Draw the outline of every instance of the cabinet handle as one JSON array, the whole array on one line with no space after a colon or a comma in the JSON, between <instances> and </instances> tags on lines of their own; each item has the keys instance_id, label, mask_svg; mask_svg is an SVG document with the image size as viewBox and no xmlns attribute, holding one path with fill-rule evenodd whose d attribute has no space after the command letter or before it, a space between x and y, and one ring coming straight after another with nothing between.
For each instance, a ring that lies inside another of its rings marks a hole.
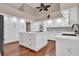
<instances>
[{"instance_id":1,"label":"cabinet handle","mask_svg":"<svg viewBox=\"0 0 79 59\"><path fill-rule=\"evenodd\" d=\"M29 46L32 46L30 43Z\"/></svg>"}]
</instances>

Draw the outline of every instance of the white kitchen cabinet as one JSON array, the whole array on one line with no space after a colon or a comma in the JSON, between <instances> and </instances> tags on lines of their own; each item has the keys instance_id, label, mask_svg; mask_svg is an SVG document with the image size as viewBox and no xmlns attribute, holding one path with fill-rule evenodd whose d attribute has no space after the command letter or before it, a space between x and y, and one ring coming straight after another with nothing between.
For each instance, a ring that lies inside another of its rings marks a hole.
<instances>
[{"instance_id":1,"label":"white kitchen cabinet","mask_svg":"<svg viewBox=\"0 0 79 59\"><path fill-rule=\"evenodd\" d=\"M79 45L78 47L79 43L79 36L67 36L59 35L57 36L56 37L56 56L79 56Z\"/></svg>"},{"instance_id":2,"label":"white kitchen cabinet","mask_svg":"<svg viewBox=\"0 0 79 59\"><path fill-rule=\"evenodd\" d=\"M20 33L19 36L20 40L19 41L20 45L24 46L25 47L29 48L35 51L37 51L41 49L42 48L47 45L48 37L47 39L47 34L44 32L36 32L38 33L34 32L27 32L25 33Z\"/></svg>"},{"instance_id":3,"label":"white kitchen cabinet","mask_svg":"<svg viewBox=\"0 0 79 59\"><path fill-rule=\"evenodd\" d=\"M79 46L79 41L77 40L69 40L71 39L67 40L61 39L63 40L60 40L56 41L56 55L59 56L79 56L79 49L78 44Z\"/></svg>"},{"instance_id":4,"label":"white kitchen cabinet","mask_svg":"<svg viewBox=\"0 0 79 59\"><path fill-rule=\"evenodd\" d=\"M73 26L71 25L79 23L78 20L79 20L78 17L78 8L76 7L72 8L70 8L70 24L68 25Z\"/></svg>"},{"instance_id":5,"label":"white kitchen cabinet","mask_svg":"<svg viewBox=\"0 0 79 59\"><path fill-rule=\"evenodd\" d=\"M55 36L59 34L60 33L56 32L58 33L54 32L50 31L51 32L48 32L47 36L48 34L48 39L51 40L55 41Z\"/></svg>"}]
</instances>

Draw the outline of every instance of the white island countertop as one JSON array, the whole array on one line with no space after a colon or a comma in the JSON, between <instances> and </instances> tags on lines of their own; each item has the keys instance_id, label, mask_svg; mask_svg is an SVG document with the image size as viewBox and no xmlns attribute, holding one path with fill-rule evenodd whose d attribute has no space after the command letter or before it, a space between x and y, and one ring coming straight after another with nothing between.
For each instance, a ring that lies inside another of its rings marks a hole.
<instances>
[{"instance_id":1,"label":"white island countertop","mask_svg":"<svg viewBox=\"0 0 79 59\"><path fill-rule=\"evenodd\" d=\"M55 36L56 40L63 39L68 40L66 39L75 40L79 40L79 35L75 36L74 36L62 35L63 33L68 34L73 34L75 32L65 32L61 33L59 35Z\"/></svg>"},{"instance_id":2,"label":"white island countertop","mask_svg":"<svg viewBox=\"0 0 79 59\"><path fill-rule=\"evenodd\" d=\"M79 42L79 35L75 36L71 36L61 35L64 33L62 33L56 36L56 56L79 56L79 46L78 48ZM65 35L66 33L69 34L75 34L72 32L64 32Z\"/></svg>"},{"instance_id":3,"label":"white island countertop","mask_svg":"<svg viewBox=\"0 0 79 59\"><path fill-rule=\"evenodd\" d=\"M20 41L19 39L20 46L21 45L35 51L37 51L41 49L46 46L48 42L48 38L46 33L48 32L21 32L19 33L19 37Z\"/></svg>"},{"instance_id":4,"label":"white island countertop","mask_svg":"<svg viewBox=\"0 0 79 59\"><path fill-rule=\"evenodd\" d=\"M29 33L38 34L49 33L47 32L19 32L22 33Z\"/></svg>"}]
</instances>

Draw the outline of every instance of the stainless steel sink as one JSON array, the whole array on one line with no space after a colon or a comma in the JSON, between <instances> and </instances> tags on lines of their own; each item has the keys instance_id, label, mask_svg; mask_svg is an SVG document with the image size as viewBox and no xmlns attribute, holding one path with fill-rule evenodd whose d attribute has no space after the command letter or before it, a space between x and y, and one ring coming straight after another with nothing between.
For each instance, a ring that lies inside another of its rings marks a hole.
<instances>
[{"instance_id":1,"label":"stainless steel sink","mask_svg":"<svg viewBox=\"0 0 79 59\"><path fill-rule=\"evenodd\" d=\"M75 34L68 34L70 33L66 34L68 33L64 33L61 35L70 36L78 36Z\"/></svg>"}]
</instances>

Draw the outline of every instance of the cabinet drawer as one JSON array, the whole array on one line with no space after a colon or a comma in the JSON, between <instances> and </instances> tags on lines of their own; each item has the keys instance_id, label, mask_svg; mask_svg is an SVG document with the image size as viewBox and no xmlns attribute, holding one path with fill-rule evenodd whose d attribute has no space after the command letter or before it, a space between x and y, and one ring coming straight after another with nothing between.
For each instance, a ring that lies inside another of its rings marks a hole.
<instances>
[{"instance_id":1,"label":"cabinet drawer","mask_svg":"<svg viewBox=\"0 0 79 59\"><path fill-rule=\"evenodd\" d=\"M27 46L28 47L31 49L34 49L35 47L36 46L32 43L28 43Z\"/></svg>"},{"instance_id":2,"label":"cabinet drawer","mask_svg":"<svg viewBox=\"0 0 79 59\"><path fill-rule=\"evenodd\" d=\"M31 41L34 42L34 39L32 38L28 38L27 41Z\"/></svg>"}]
</instances>

